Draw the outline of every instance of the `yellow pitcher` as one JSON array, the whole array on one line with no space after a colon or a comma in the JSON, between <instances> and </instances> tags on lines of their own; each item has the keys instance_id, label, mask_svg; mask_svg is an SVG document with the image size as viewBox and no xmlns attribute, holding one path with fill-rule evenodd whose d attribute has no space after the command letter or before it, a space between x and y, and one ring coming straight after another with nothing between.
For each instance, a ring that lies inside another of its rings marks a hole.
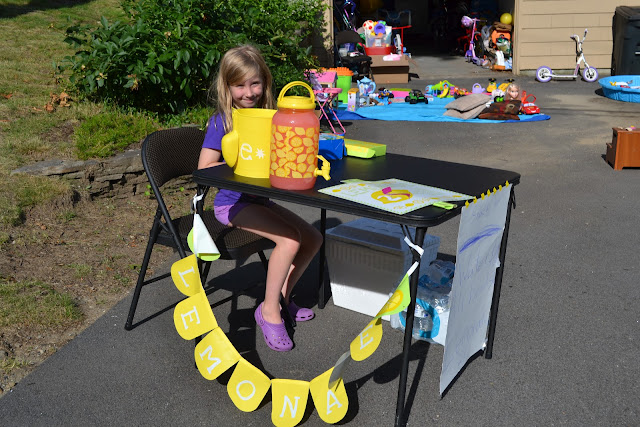
<instances>
[{"instance_id":1,"label":"yellow pitcher","mask_svg":"<svg viewBox=\"0 0 640 427\"><path fill-rule=\"evenodd\" d=\"M252 108L246 109L234 109L232 115L233 129L223 137L221 143L222 153L227 165L231 167L236 175L254 178L269 178L270 162L269 156L270 152L271 122L276 110Z\"/></svg>"}]
</instances>

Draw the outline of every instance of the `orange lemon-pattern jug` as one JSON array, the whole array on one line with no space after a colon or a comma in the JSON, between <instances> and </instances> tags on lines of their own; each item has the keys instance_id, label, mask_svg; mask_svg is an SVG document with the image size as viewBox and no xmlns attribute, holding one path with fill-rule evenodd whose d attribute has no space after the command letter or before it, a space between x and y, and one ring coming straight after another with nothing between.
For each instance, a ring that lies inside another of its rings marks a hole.
<instances>
[{"instance_id":1,"label":"orange lemon-pattern jug","mask_svg":"<svg viewBox=\"0 0 640 427\"><path fill-rule=\"evenodd\" d=\"M288 83L280 92L277 103L278 110L272 118L270 152L270 163L269 177L271 185L277 188L293 190L302 190L309 189L314 186L317 175L323 175L328 181L329 163L320 156L323 161L323 170L318 170L317 165L319 142L319 120L315 113L315 98L312 88L306 83L299 81ZM310 96L285 96L286 92L294 86L301 86L308 90Z\"/></svg>"}]
</instances>

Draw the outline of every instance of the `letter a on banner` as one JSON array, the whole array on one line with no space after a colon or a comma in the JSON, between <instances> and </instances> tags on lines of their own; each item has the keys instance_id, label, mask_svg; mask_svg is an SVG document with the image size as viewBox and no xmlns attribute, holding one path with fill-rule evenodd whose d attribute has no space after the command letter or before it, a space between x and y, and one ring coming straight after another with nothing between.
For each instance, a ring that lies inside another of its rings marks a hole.
<instances>
[{"instance_id":1,"label":"letter a on banner","mask_svg":"<svg viewBox=\"0 0 640 427\"><path fill-rule=\"evenodd\" d=\"M208 380L213 380L233 366L241 357L233 345L228 339L221 329L218 327L212 331L196 345L194 353L197 367L204 378Z\"/></svg>"},{"instance_id":2,"label":"letter a on banner","mask_svg":"<svg viewBox=\"0 0 640 427\"><path fill-rule=\"evenodd\" d=\"M343 419L347 412L348 408L348 397L342 379L339 380L334 388L329 388L329 381L333 368L315 378L310 383L310 390L316 408L321 419L327 423L332 424L336 423Z\"/></svg>"},{"instance_id":3,"label":"letter a on banner","mask_svg":"<svg viewBox=\"0 0 640 427\"><path fill-rule=\"evenodd\" d=\"M356 361L360 361L364 360L374 353L381 341L382 337L382 328L381 324L382 322L381 318L374 318L350 344L350 350L352 359Z\"/></svg>"},{"instance_id":4,"label":"letter a on banner","mask_svg":"<svg viewBox=\"0 0 640 427\"><path fill-rule=\"evenodd\" d=\"M205 292L201 292L178 303L174 311L174 322L176 329L181 337L186 340L191 340L214 329L218 326Z\"/></svg>"},{"instance_id":5,"label":"letter a on banner","mask_svg":"<svg viewBox=\"0 0 640 427\"><path fill-rule=\"evenodd\" d=\"M297 380L281 379L272 379L272 421L275 426L280 427L291 427L295 426L301 421L306 409L309 392L309 382Z\"/></svg>"},{"instance_id":6,"label":"letter a on banner","mask_svg":"<svg viewBox=\"0 0 640 427\"><path fill-rule=\"evenodd\" d=\"M203 290L196 257L194 254L174 262L171 267L171 274L174 284L180 292L187 296L192 296Z\"/></svg>"},{"instance_id":7,"label":"letter a on banner","mask_svg":"<svg viewBox=\"0 0 640 427\"><path fill-rule=\"evenodd\" d=\"M243 358L240 359L227 385L227 390L230 397L238 409L247 412L255 411L263 400L271 385L271 380L259 369L254 366Z\"/></svg>"}]
</instances>

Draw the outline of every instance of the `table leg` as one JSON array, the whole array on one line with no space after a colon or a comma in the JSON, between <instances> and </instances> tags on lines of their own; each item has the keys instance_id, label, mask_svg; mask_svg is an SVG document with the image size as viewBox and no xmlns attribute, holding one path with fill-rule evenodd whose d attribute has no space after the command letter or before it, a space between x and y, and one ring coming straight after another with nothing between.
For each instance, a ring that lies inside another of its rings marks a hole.
<instances>
[{"instance_id":1,"label":"table leg","mask_svg":"<svg viewBox=\"0 0 640 427\"><path fill-rule=\"evenodd\" d=\"M411 300L407 308L405 334L404 333L403 355L398 390L398 394L396 411L395 426L402 426L404 422L405 399L408 371L408 367L410 355L409 355L412 338L412 333L415 311L420 270L419 266L413 273L410 278L410 290ZM417 228L416 231L414 244L422 248L427 228ZM413 250L413 262L420 261L420 256Z\"/></svg>"},{"instance_id":2,"label":"table leg","mask_svg":"<svg viewBox=\"0 0 640 427\"><path fill-rule=\"evenodd\" d=\"M515 207L515 195L513 187L512 187L506 215L505 226L502 238L499 256L500 265L496 271L493 294L490 312L486 347L484 353L486 359L492 359L492 351L496 325L501 288L507 244L512 206Z\"/></svg>"},{"instance_id":3,"label":"table leg","mask_svg":"<svg viewBox=\"0 0 640 427\"><path fill-rule=\"evenodd\" d=\"M326 209L321 209L320 230L323 239L321 247L319 253L319 282L318 287L319 291L318 296L318 308L322 310L325 306L326 300L327 299L325 282L324 276L325 264L325 243L326 221Z\"/></svg>"}]
</instances>

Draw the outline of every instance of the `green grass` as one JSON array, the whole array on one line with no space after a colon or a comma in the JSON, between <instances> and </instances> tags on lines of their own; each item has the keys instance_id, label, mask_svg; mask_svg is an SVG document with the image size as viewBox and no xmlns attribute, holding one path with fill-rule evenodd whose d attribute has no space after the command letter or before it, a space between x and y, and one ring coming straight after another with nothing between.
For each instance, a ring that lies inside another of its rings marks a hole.
<instances>
[{"instance_id":1,"label":"green grass","mask_svg":"<svg viewBox=\"0 0 640 427\"><path fill-rule=\"evenodd\" d=\"M71 296L56 291L50 286L37 281L23 282L11 282L4 280L0 280L0 327L13 326L64 326L83 319L83 314Z\"/></svg>"},{"instance_id":2,"label":"green grass","mask_svg":"<svg viewBox=\"0 0 640 427\"><path fill-rule=\"evenodd\" d=\"M111 156L125 149L130 145L139 141L149 134L158 129L150 118L140 114L126 114L116 111L103 113L90 117L81 124L76 130L73 137L78 157L83 160L96 157L102 158Z\"/></svg>"},{"instance_id":3,"label":"green grass","mask_svg":"<svg viewBox=\"0 0 640 427\"><path fill-rule=\"evenodd\" d=\"M2 371L6 374L10 374L14 369L19 369L30 365L31 363L27 361L17 358L12 358L8 357L10 358L5 358L0 360L0 371Z\"/></svg>"},{"instance_id":4,"label":"green grass","mask_svg":"<svg viewBox=\"0 0 640 427\"><path fill-rule=\"evenodd\" d=\"M70 190L65 182L50 178L40 178L23 175L11 175L11 171L24 165L47 159L68 158L108 157L132 143L138 142L145 133L156 129L150 118L131 118L103 105L72 99L68 108L59 106L51 113L44 107L51 102L52 94L58 95L66 90L65 79L55 80L54 63L75 51L64 41L66 28L75 23L96 24L102 15L112 20L123 16L119 0L97 0L81 2L71 2L59 0L1 0L0 5L0 34L3 44L0 54L0 232L8 233L6 228L18 225L23 221L25 208L57 197ZM49 137L67 123L75 123L81 134L83 149L78 153L70 138L62 140ZM111 126L102 133L92 125L84 125L89 120L100 123L103 118Z\"/></svg>"}]
</instances>

